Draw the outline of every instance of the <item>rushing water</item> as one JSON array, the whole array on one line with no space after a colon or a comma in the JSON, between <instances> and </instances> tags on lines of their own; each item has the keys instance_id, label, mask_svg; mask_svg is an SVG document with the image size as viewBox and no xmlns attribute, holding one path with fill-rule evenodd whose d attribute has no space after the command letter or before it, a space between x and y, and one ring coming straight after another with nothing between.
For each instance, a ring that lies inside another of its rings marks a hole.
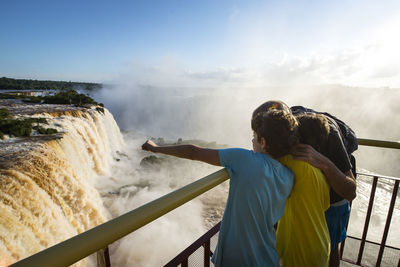
<instances>
[{"instance_id":1,"label":"rushing water","mask_svg":"<svg viewBox=\"0 0 400 267\"><path fill-rule=\"evenodd\" d=\"M48 136L35 135L28 138L11 138L0 142L0 266L7 265L91 228L112 218L120 215L218 169L202 163L198 163L166 157L161 159L159 165L140 165L141 160L150 154L140 150L140 145L146 137L131 132L125 134L125 143L113 117L107 110L102 114L94 109L86 110L68 106L50 105L26 105L13 103L7 108L17 117L39 117L48 119L49 127L58 129L59 134ZM162 265L188 245L221 217L227 190L226 184L187 204L110 246L113 266L147 266ZM94 265L92 259L79 262L78 266Z\"/></svg>"},{"instance_id":2,"label":"rushing water","mask_svg":"<svg viewBox=\"0 0 400 267\"><path fill-rule=\"evenodd\" d=\"M104 115L94 110L82 111L78 110L46 113L39 113L34 116L47 118L52 127L64 132L51 137L35 136L28 138L13 138L1 141L0 146L0 256L0 265L6 265L32 254L104 222L110 218L109 212L104 207L98 191L94 188L98 177L108 172L114 152L122 146L122 137L112 115L106 110ZM14 104L13 114L24 118L26 111L22 105L19 110Z\"/></svg>"},{"instance_id":3,"label":"rushing water","mask_svg":"<svg viewBox=\"0 0 400 267\"><path fill-rule=\"evenodd\" d=\"M142 131L130 130L121 134L119 128L110 112L106 108L103 114L94 109L86 110L68 106L48 105L18 105L14 103L8 107L13 114L20 117L29 116L48 118L51 128L57 128L61 133L50 137L36 136L28 138L16 138L0 141L0 266L7 265L124 213L219 169L206 164L157 155L158 159L152 164L147 164L141 160L152 154L140 150L140 145L149 137ZM111 261L113 266L158 266L164 264L207 230L221 218L229 187L225 183L111 245ZM384 182L379 185L368 238L380 242L391 192L391 182ZM370 181L365 176L358 179L358 197L353 203L349 232L360 237L370 188ZM399 247L399 201L397 201L387 244ZM224 126L213 124L217 130L223 128L233 132L235 125ZM76 264L85 266L93 264L90 259ZM181 112L177 120L186 120L187 114ZM161 120L166 117L160 114L158 121L167 127L168 123ZM231 114L224 117L233 122ZM188 98L188 106L195 100ZM174 122L173 127L178 127L178 123Z\"/></svg>"}]
</instances>

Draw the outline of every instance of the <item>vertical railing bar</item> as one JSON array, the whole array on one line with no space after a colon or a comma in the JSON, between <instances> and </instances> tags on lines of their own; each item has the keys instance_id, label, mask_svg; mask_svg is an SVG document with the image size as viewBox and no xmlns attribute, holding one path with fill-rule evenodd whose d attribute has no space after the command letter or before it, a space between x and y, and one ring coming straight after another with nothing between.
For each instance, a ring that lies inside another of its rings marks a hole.
<instances>
[{"instance_id":1,"label":"vertical railing bar","mask_svg":"<svg viewBox=\"0 0 400 267\"><path fill-rule=\"evenodd\" d=\"M109 251L109 247L107 246L104 251L104 255L106 266L107 267L111 267L111 264Z\"/></svg>"},{"instance_id":2,"label":"vertical railing bar","mask_svg":"<svg viewBox=\"0 0 400 267\"><path fill-rule=\"evenodd\" d=\"M211 239L219 230L220 229L221 221L220 221L207 232L188 247L180 253L174 258L164 265L164 267L173 267L177 266L182 263L184 259L189 257L191 255L202 246L204 246L204 245L206 241ZM210 255L212 255L212 253L210 250Z\"/></svg>"},{"instance_id":3,"label":"vertical railing bar","mask_svg":"<svg viewBox=\"0 0 400 267\"><path fill-rule=\"evenodd\" d=\"M97 262L97 267L111 267L110 258L109 253L108 246L96 252Z\"/></svg>"},{"instance_id":4,"label":"vertical railing bar","mask_svg":"<svg viewBox=\"0 0 400 267\"><path fill-rule=\"evenodd\" d=\"M183 260L181 264L181 267L188 267L188 258L187 258Z\"/></svg>"},{"instance_id":5,"label":"vertical railing bar","mask_svg":"<svg viewBox=\"0 0 400 267\"><path fill-rule=\"evenodd\" d=\"M204 248L204 267L210 267L210 239L206 241L203 246Z\"/></svg>"},{"instance_id":6,"label":"vertical railing bar","mask_svg":"<svg viewBox=\"0 0 400 267\"><path fill-rule=\"evenodd\" d=\"M358 255L357 264L358 266L359 264L360 266L362 257L365 244L365 242L368 230L370 218L371 216L372 208L374 200L375 193L377 185L378 177L376 176L374 176L373 181L368 208L365 222L364 227L362 238Z\"/></svg>"},{"instance_id":7,"label":"vertical railing bar","mask_svg":"<svg viewBox=\"0 0 400 267\"><path fill-rule=\"evenodd\" d=\"M376 265L378 267L380 266L383 255L384 250L389 230L393 212L396 200L399 185L399 181L397 180L396 180L394 185L393 190L391 201L388 213L383 235L377 260Z\"/></svg>"}]
</instances>

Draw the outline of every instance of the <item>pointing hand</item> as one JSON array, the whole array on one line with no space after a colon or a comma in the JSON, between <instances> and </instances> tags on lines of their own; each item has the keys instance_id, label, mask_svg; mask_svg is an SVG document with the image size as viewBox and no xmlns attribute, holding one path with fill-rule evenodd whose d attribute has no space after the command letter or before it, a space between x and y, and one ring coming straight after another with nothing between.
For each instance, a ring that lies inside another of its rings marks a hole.
<instances>
[{"instance_id":1,"label":"pointing hand","mask_svg":"<svg viewBox=\"0 0 400 267\"><path fill-rule=\"evenodd\" d=\"M153 151L154 148L158 146L159 145L156 145L153 141L149 140L147 140L142 146L142 150L149 151Z\"/></svg>"}]
</instances>

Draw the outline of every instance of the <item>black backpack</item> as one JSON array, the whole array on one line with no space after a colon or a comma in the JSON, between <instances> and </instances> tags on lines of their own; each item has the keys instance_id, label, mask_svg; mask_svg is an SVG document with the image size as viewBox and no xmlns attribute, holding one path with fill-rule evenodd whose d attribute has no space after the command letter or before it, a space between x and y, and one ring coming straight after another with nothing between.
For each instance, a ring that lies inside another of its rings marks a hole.
<instances>
[{"instance_id":1,"label":"black backpack","mask_svg":"<svg viewBox=\"0 0 400 267\"><path fill-rule=\"evenodd\" d=\"M357 138L353 130L346 124L341 120L334 116L326 112L320 112L300 106L294 106L290 108L292 109L291 110L294 115L301 113L308 113L321 114L331 119L330 121L334 123L340 131L339 131L341 135L343 142L346 148L348 154L350 155L355 151L358 149L358 145Z\"/></svg>"}]
</instances>

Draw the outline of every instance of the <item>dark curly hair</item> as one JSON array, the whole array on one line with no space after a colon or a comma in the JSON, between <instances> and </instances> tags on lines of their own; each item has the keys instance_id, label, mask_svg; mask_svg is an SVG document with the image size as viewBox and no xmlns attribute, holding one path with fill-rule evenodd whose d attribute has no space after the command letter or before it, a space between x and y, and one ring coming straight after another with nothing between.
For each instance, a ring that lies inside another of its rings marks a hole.
<instances>
[{"instance_id":1,"label":"dark curly hair","mask_svg":"<svg viewBox=\"0 0 400 267\"><path fill-rule=\"evenodd\" d=\"M290 108L283 102L279 100L271 100L262 104L253 111L252 118L253 118L259 113L263 112L267 112L271 110L281 110L291 113Z\"/></svg>"},{"instance_id":2,"label":"dark curly hair","mask_svg":"<svg viewBox=\"0 0 400 267\"><path fill-rule=\"evenodd\" d=\"M251 121L251 126L253 130L257 135L259 142L263 137L266 141L267 146L265 151L275 158L279 158L289 153L293 146L298 143L298 122L292 114L282 110L274 110L276 109L265 112L262 112L255 114Z\"/></svg>"},{"instance_id":3,"label":"dark curly hair","mask_svg":"<svg viewBox=\"0 0 400 267\"><path fill-rule=\"evenodd\" d=\"M327 118L323 115L319 114L304 114L297 116L299 123L299 133L300 143L311 145L311 146L320 153L323 148L324 144L326 144L329 134L330 130L329 125Z\"/></svg>"}]
</instances>

